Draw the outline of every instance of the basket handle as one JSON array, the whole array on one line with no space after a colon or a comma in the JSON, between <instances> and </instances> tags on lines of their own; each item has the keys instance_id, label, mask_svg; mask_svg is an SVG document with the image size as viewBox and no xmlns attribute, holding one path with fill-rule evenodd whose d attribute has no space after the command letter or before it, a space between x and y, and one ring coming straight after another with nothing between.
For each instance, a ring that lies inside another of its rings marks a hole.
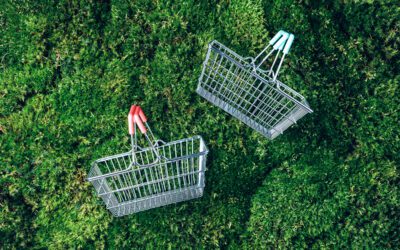
<instances>
[{"instance_id":1,"label":"basket handle","mask_svg":"<svg viewBox=\"0 0 400 250\"><path fill-rule=\"evenodd\" d=\"M129 133L130 135L134 135L134 121L133 119L135 112L137 106L136 105L132 105L129 112L128 117L128 127Z\"/></svg>"},{"instance_id":2,"label":"basket handle","mask_svg":"<svg viewBox=\"0 0 400 250\"><path fill-rule=\"evenodd\" d=\"M147 130L146 126L143 124L147 122L147 118L144 113L141 107L140 106L132 105L130 111L128 115L128 125L129 133L130 135L134 135L135 132L134 125L136 125L138 126L140 131L144 134L146 134Z\"/></svg>"},{"instance_id":3,"label":"basket handle","mask_svg":"<svg viewBox=\"0 0 400 250\"><path fill-rule=\"evenodd\" d=\"M289 33L286 32L282 30L280 30L269 42L267 47L264 48L253 60L254 65L255 69L258 69L274 52L275 51L281 51L284 47L285 43L289 37ZM262 58L263 59L259 61L258 60ZM258 62L256 63L257 60Z\"/></svg>"},{"instance_id":4,"label":"basket handle","mask_svg":"<svg viewBox=\"0 0 400 250\"><path fill-rule=\"evenodd\" d=\"M138 126L140 130L143 134L146 134L147 130L144 124L146 121L147 123L147 118L144 114L140 106L137 106L135 113L133 117L134 123L136 123Z\"/></svg>"},{"instance_id":5,"label":"basket handle","mask_svg":"<svg viewBox=\"0 0 400 250\"><path fill-rule=\"evenodd\" d=\"M254 60L256 60L262 56L267 50L270 46L272 46L274 50L281 49L281 47L287 39L288 39L289 35L288 33L282 30L280 30L269 42L267 47L266 47L256 56Z\"/></svg>"},{"instance_id":6,"label":"basket handle","mask_svg":"<svg viewBox=\"0 0 400 250\"><path fill-rule=\"evenodd\" d=\"M286 33L285 31L281 30L276 34L275 35L270 41L269 44L272 45L285 33Z\"/></svg>"},{"instance_id":7,"label":"basket handle","mask_svg":"<svg viewBox=\"0 0 400 250\"><path fill-rule=\"evenodd\" d=\"M282 44L284 44L287 39L288 39L289 35L287 32L282 31L282 34L279 40L274 44L272 42L272 45L270 40L270 45L272 46L273 44L273 48L276 50L280 48ZM273 37L272 41L274 39ZM279 35L279 32L278 33Z\"/></svg>"},{"instance_id":8,"label":"basket handle","mask_svg":"<svg viewBox=\"0 0 400 250\"><path fill-rule=\"evenodd\" d=\"M283 52L286 56L288 54L294 39L294 35L292 34L290 34L290 35L283 50Z\"/></svg>"},{"instance_id":9,"label":"basket handle","mask_svg":"<svg viewBox=\"0 0 400 250\"><path fill-rule=\"evenodd\" d=\"M147 123L147 118L144 113L141 107L137 105L132 105L129 112L128 117L128 121L129 133L131 136L132 152L132 156L135 160L135 156L134 152L138 146L137 145L137 141L135 133L136 129L136 124L139 128L139 129L146 138L151 148L157 157L157 158L156 162L165 158L166 159L165 157L160 155L160 154L157 149L156 151L155 145L160 142L164 144L164 142L160 140L156 140L153 133Z\"/></svg>"}]
</instances>

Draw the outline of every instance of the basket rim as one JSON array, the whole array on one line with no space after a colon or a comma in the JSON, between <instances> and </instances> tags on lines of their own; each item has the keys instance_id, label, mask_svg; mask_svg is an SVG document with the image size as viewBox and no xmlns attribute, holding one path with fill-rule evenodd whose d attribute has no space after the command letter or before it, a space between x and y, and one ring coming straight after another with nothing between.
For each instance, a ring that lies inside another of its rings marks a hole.
<instances>
[{"instance_id":1,"label":"basket rim","mask_svg":"<svg viewBox=\"0 0 400 250\"><path fill-rule=\"evenodd\" d=\"M259 69L255 70L257 71L251 70L250 74L255 77L259 80L267 84L273 84L277 86L273 87L280 93L302 108L306 110L308 113L312 113L314 111L310 107L305 97L296 91L280 81L276 79L275 82L271 79L266 79L263 71ZM244 68L249 67L248 63L245 65L225 53L215 46L217 46L228 51L233 55L244 61L247 59L253 57L247 57L245 58L216 40L209 43L209 51L212 50L216 52L238 66ZM202 82L203 73L199 79L199 86ZM207 58L205 59L203 67L205 67L205 62L209 59ZM297 97L302 101L300 101L294 98ZM290 93L290 94L284 92L286 91ZM280 89L283 88L284 90ZM293 96L289 95L292 94Z\"/></svg>"},{"instance_id":2,"label":"basket rim","mask_svg":"<svg viewBox=\"0 0 400 250\"><path fill-rule=\"evenodd\" d=\"M156 146L155 149L160 148L168 146L177 144L183 142L199 139L201 144L204 146L204 150L197 153L195 153L185 156L175 157L162 162L158 161L150 164L140 165L141 169L145 168L149 168L160 164L164 164L178 161L183 159L187 159L194 158L202 156L207 155L209 151L202 136L196 134L196 136L169 142L160 146ZM99 163L131 155L133 150L130 151L122 153L109 156L103 157L92 162L88 178L87 176L87 181L91 182L96 180L100 180L108 177L125 173L132 171L132 166L136 165L131 165L124 170L116 171L111 173L94 176L91 176L92 171L97 165ZM135 152L144 152L152 149L150 146L145 148L139 148L141 149Z\"/></svg>"}]
</instances>

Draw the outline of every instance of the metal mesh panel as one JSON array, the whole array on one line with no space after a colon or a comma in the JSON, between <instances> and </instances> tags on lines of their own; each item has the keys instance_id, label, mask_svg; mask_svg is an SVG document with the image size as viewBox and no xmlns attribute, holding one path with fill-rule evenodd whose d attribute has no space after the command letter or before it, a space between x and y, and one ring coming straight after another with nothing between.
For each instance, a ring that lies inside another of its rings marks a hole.
<instances>
[{"instance_id":1,"label":"metal mesh panel","mask_svg":"<svg viewBox=\"0 0 400 250\"><path fill-rule=\"evenodd\" d=\"M114 216L121 216L142 211L149 209L199 197L203 195L205 166L207 150L204 141L200 136L194 137L165 144L157 147L135 150L134 155L131 151L126 153L103 158L95 161L89 174L89 181L92 182L97 192ZM157 154L161 156L162 160L157 159Z\"/></svg>"},{"instance_id":2,"label":"metal mesh panel","mask_svg":"<svg viewBox=\"0 0 400 250\"><path fill-rule=\"evenodd\" d=\"M197 92L199 94L209 101L245 123L265 136L272 139L274 138L303 116L311 111L304 97L277 80L273 81L268 75L267 72L254 67L250 59L245 59L215 40L209 45L209 49L203 65L203 69L199 81Z\"/></svg>"}]
</instances>

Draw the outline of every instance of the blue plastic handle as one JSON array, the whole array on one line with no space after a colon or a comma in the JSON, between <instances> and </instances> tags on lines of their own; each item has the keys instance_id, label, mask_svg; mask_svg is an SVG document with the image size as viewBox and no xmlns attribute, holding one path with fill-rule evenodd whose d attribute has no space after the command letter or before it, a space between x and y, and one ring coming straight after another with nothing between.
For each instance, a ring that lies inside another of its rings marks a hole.
<instances>
[{"instance_id":1,"label":"blue plastic handle","mask_svg":"<svg viewBox=\"0 0 400 250\"><path fill-rule=\"evenodd\" d=\"M285 31L281 30L270 40L269 44L272 45L284 34L286 33Z\"/></svg>"},{"instance_id":2,"label":"blue plastic handle","mask_svg":"<svg viewBox=\"0 0 400 250\"><path fill-rule=\"evenodd\" d=\"M292 34L291 33L286 43L285 47L283 51L284 54L288 54L294 39L294 35Z\"/></svg>"},{"instance_id":3,"label":"blue plastic handle","mask_svg":"<svg viewBox=\"0 0 400 250\"><path fill-rule=\"evenodd\" d=\"M278 40L273 47L276 51L277 48L278 50L279 48L288 38L289 34L285 32L279 40Z\"/></svg>"},{"instance_id":4,"label":"blue plastic handle","mask_svg":"<svg viewBox=\"0 0 400 250\"><path fill-rule=\"evenodd\" d=\"M282 51L284 47L284 43L282 43L278 49L280 51Z\"/></svg>"}]
</instances>

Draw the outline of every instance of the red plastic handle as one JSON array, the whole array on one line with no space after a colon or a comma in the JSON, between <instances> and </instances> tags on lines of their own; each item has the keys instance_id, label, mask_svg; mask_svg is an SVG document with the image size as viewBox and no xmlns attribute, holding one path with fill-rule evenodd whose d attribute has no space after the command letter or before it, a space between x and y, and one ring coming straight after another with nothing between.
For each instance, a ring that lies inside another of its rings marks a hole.
<instances>
[{"instance_id":1,"label":"red plastic handle","mask_svg":"<svg viewBox=\"0 0 400 250\"><path fill-rule=\"evenodd\" d=\"M144 113L142 109L139 107L138 111L139 113L139 115L141 119L143 122L147 122L147 118Z\"/></svg>"},{"instance_id":2,"label":"red plastic handle","mask_svg":"<svg viewBox=\"0 0 400 250\"><path fill-rule=\"evenodd\" d=\"M141 132L144 134L148 131L147 130L144 124L144 122L147 122L147 117L145 116L143 111L140 106L136 106L136 107L134 115L134 121L138 126Z\"/></svg>"},{"instance_id":3,"label":"red plastic handle","mask_svg":"<svg viewBox=\"0 0 400 250\"><path fill-rule=\"evenodd\" d=\"M130 111L128 115L128 122L129 134L132 135L134 134L134 115L137 107L136 105L132 105L130 109Z\"/></svg>"},{"instance_id":4,"label":"red plastic handle","mask_svg":"<svg viewBox=\"0 0 400 250\"><path fill-rule=\"evenodd\" d=\"M147 131L146 127L145 127L144 123L147 122L147 118L144 113L140 106L132 105L129 112L128 117L128 122L129 134L132 135L134 134L134 125L137 124L141 132L145 134Z\"/></svg>"}]
</instances>

